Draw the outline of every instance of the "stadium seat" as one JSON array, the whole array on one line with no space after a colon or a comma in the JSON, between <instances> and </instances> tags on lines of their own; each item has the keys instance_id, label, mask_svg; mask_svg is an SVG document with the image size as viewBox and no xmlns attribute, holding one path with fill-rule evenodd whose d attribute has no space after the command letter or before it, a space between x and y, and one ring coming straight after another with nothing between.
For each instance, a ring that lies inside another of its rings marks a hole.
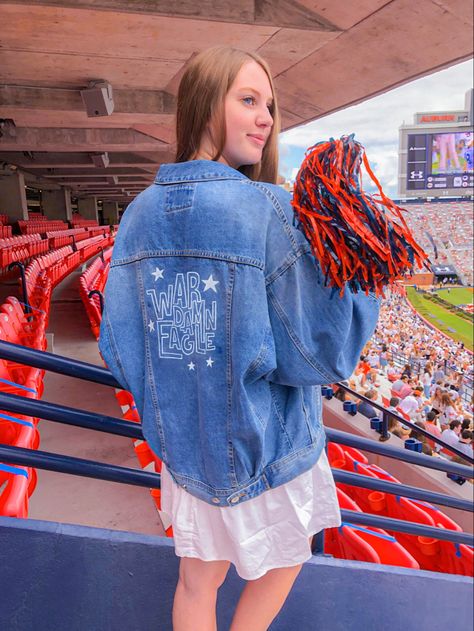
<instances>
[{"instance_id":1,"label":"stadium seat","mask_svg":"<svg viewBox=\"0 0 474 631\"><path fill-rule=\"evenodd\" d=\"M0 487L3 491L0 495L0 515L8 517L23 518L28 518L28 501L30 494L30 484L31 468L9 465L0 463Z\"/></svg>"}]
</instances>

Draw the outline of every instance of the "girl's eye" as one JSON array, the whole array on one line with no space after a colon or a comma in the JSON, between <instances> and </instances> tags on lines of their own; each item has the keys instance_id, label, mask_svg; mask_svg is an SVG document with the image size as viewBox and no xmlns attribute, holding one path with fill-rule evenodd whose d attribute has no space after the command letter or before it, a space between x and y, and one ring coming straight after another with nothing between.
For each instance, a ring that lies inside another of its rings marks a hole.
<instances>
[{"instance_id":1,"label":"girl's eye","mask_svg":"<svg viewBox=\"0 0 474 631\"><path fill-rule=\"evenodd\" d=\"M247 96L249 97L245 97L242 99L244 103L248 104L249 105L253 105L255 102L255 98L251 96Z\"/></svg>"}]
</instances>

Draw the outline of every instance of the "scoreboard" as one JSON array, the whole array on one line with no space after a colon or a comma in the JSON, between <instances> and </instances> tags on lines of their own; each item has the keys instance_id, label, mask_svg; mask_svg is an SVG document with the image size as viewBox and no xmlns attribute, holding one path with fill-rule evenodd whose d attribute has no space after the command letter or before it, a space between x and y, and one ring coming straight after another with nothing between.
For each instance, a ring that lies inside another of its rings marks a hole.
<instances>
[{"instance_id":1,"label":"scoreboard","mask_svg":"<svg viewBox=\"0 0 474 631\"><path fill-rule=\"evenodd\" d=\"M430 190L435 194L437 190L457 189L461 195L474 187L474 135L472 129L468 128L462 131L458 128L448 131L443 128L438 133L420 134L408 134L406 186L407 191Z\"/></svg>"},{"instance_id":2,"label":"scoreboard","mask_svg":"<svg viewBox=\"0 0 474 631\"><path fill-rule=\"evenodd\" d=\"M446 112L423 112L414 114L414 124L404 124L400 127L398 189L400 196L413 197L467 196L474 194L474 147L473 116L473 89L466 92L465 109Z\"/></svg>"}]
</instances>

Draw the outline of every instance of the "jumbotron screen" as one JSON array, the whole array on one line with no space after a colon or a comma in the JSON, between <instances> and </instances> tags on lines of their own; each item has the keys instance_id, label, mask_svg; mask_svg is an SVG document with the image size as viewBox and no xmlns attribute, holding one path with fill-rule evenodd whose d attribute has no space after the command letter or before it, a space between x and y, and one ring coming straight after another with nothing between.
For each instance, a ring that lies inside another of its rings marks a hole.
<instances>
[{"instance_id":1,"label":"jumbotron screen","mask_svg":"<svg viewBox=\"0 0 474 631\"><path fill-rule=\"evenodd\" d=\"M423 134L408 134L407 190L446 189L460 188L460 194L463 189L474 187L474 135L472 130L447 132Z\"/></svg>"}]
</instances>

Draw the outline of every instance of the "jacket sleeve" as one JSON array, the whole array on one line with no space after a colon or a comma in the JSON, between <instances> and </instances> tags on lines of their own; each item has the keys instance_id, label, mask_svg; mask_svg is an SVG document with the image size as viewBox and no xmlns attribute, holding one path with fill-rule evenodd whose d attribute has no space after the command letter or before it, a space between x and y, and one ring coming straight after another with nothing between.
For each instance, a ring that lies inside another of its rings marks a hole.
<instances>
[{"instance_id":1,"label":"jacket sleeve","mask_svg":"<svg viewBox=\"0 0 474 631\"><path fill-rule=\"evenodd\" d=\"M267 380L287 385L319 385L332 383L349 377L355 368L363 347L374 331L379 314L380 300L373 295L354 294L347 287L342 298L338 290L325 286L319 264L312 254L309 245L301 231L291 225L293 212L289 203L289 198L277 193L280 210L278 214L279 234L285 233L287 245L282 251L283 242L274 230L272 240L280 250L277 256L273 247L273 271L266 274L266 283L270 324L272 329L277 366L266 375Z\"/></svg>"}]
</instances>

